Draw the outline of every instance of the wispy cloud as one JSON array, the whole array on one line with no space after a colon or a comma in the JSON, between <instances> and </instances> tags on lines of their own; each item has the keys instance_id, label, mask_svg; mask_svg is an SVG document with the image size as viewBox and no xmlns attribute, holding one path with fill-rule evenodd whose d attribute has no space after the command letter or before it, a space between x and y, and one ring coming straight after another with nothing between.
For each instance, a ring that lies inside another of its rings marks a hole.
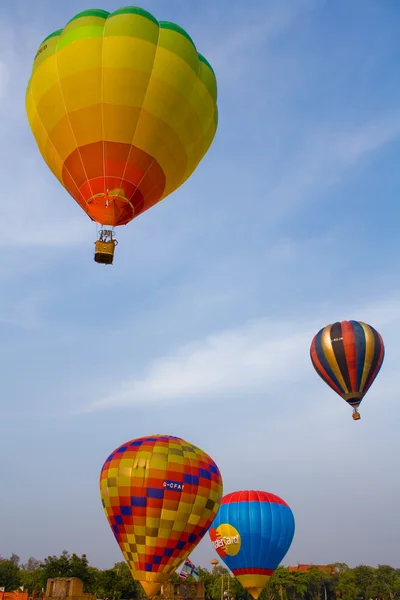
<instances>
[{"instance_id":1,"label":"wispy cloud","mask_svg":"<svg viewBox=\"0 0 400 600\"><path fill-rule=\"evenodd\" d=\"M268 209L270 216L276 219L284 217L297 206L302 206L313 201L321 191L340 182L348 175L349 171L368 157L371 153L379 151L392 142L400 139L400 112L379 117L364 124L340 130L331 126L317 125L310 125L311 131L288 158L286 166L280 176L273 179L268 189L268 195L271 199Z\"/></svg>"},{"instance_id":2,"label":"wispy cloud","mask_svg":"<svg viewBox=\"0 0 400 600\"><path fill-rule=\"evenodd\" d=\"M0 101L6 95L8 86L8 71L5 62L2 60L0 60Z\"/></svg>"},{"instance_id":3,"label":"wispy cloud","mask_svg":"<svg viewBox=\"0 0 400 600\"><path fill-rule=\"evenodd\" d=\"M241 5L239 20L241 26L228 27L232 18L236 20L235 5L229 14L224 16L227 24L223 32L214 29L212 25L208 29L213 35L203 41L204 50L218 75L218 79L224 83L233 82L239 83L243 70L247 70L251 64L249 57L251 53L259 51L260 46L264 46L286 31L302 13L312 9L316 6L315 0L300 0L294 3L286 0L281 0L262 5L258 5L253 8L249 5L244 13ZM265 59L264 55L255 63L259 69ZM204 39L204 33L198 36ZM218 12L218 7L213 10Z\"/></svg>"},{"instance_id":4,"label":"wispy cloud","mask_svg":"<svg viewBox=\"0 0 400 600\"><path fill-rule=\"evenodd\" d=\"M26 19L26 7L15 6L20 20L7 19L7 12L4 20L0 25L0 104L2 117L0 121L0 133L3 151L0 167L0 177L3 182L2 200L0 204L0 220L7 224L2 233L2 239L11 251L16 247L64 247L83 242L94 229L79 208L75 207L72 199L56 180L42 159L29 127L25 109L25 90L32 67L33 51L44 37L42 20L43 6L38 6L38 11L32 18Z\"/></svg>"},{"instance_id":5,"label":"wispy cloud","mask_svg":"<svg viewBox=\"0 0 400 600\"><path fill-rule=\"evenodd\" d=\"M4 293L0 301L0 324L11 325L18 328L34 330L39 328L43 323L43 317L42 306L46 296L37 289L25 292L21 298L17 299L14 297L8 299Z\"/></svg>"},{"instance_id":6,"label":"wispy cloud","mask_svg":"<svg viewBox=\"0 0 400 600\"><path fill-rule=\"evenodd\" d=\"M302 332L291 336L268 337L269 324L262 321L243 329L224 332L209 336L205 340L185 346L175 354L161 358L150 365L148 375L144 378L125 383L119 392L92 405L88 410L97 410L127 405L143 404L148 402L177 403L190 400L204 401L205 398L211 400L222 394L241 392L252 389L258 389L268 381L270 386L278 383L285 373L287 361L295 365L300 349L306 345L308 336Z\"/></svg>"},{"instance_id":7,"label":"wispy cloud","mask_svg":"<svg viewBox=\"0 0 400 600\"><path fill-rule=\"evenodd\" d=\"M75 205L73 200L66 191L57 188L59 184L53 181L54 177L51 172L45 173L44 167L39 165L37 160L28 156L16 158L12 168L14 172L8 198L0 204L0 220L8 224L4 232L3 239L9 246L26 247L71 247L71 244L85 243L90 235L95 233L95 224L91 224L79 207Z\"/></svg>"},{"instance_id":8,"label":"wispy cloud","mask_svg":"<svg viewBox=\"0 0 400 600\"><path fill-rule=\"evenodd\" d=\"M267 319L259 319L242 327L214 333L201 340L185 345L177 351L151 362L145 377L126 382L114 393L84 408L84 413L127 406L141 405L156 402L157 406L190 402L215 402L217 398L223 399L228 394L258 393L268 388L269 395L282 388L282 382L289 387L309 375L309 347L312 337L322 325L320 320L310 320L306 322L273 322ZM380 326L400 323L400 301L397 297L370 307L358 308L354 312Z\"/></svg>"}]
</instances>

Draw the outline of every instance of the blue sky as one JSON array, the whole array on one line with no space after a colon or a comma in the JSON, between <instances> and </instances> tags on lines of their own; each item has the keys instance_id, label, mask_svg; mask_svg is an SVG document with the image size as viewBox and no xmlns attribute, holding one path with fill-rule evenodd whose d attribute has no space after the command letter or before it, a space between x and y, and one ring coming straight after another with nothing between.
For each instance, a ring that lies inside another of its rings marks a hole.
<instances>
[{"instance_id":1,"label":"blue sky","mask_svg":"<svg viewBox=\"0 0 400 600\"><path fill-rule=\"evenodd\" d=\"M215 459L224 477L224 493L251 487L277 493L289 503L296 518L296 535L284 564L336 562L399 565L399 538L397 460L400 451L397 371L400 358L399 210L400 94L400 6L397 0L253 0L245 4L221 0L143 0L141 5L161 20L173 20L185 28L214 67L219 85L219 130L210 151L188 182L179 191L120 231L114 266L105 268L93 262L94 225L55 180L38 153L25 116L24 95L33 57L42 39L89 5L83 0L37 0L34 12L28 0L17 0L3 9L0 27L0 133L2 141L0 218L2 223L2 259L0 263L1 406L0 465L2 497L0 554L41 557L66 550L87 554L92 564L105 569L121 556L102 511L98 489L99 472L110 451L128 439L152 433L176 434L200 446ZM354 424L349 407L316 376L308 356L312 336L327 323L356 318L377 327L384 339L387 355L380 374L361 407L362 420ZM207 537L191 557L205 566L215 554ZM97 6L111 11L121 3L110 0Z\"/></svg>"}]
</instances>

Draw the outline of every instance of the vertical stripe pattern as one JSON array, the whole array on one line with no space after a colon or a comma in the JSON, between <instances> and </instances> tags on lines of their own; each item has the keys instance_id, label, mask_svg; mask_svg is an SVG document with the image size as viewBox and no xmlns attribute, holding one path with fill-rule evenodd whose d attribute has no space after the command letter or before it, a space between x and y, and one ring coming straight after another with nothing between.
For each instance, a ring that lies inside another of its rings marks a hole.
<instances>
[{"instance_id":1,"label":"vertical stripe pattern","mask_svg":"<svg viewBox=\"0 0 400 600\"><path fill-rule=\"evenodd\" d=\"M334 323L326 326L318 332L311 343L310 354L312 363L316 371L327 384L353 407L357 407L372 384L382 365L385 353L383 340L379 333L371 326L365 323L352 320Z\"/></svg>"},{"instance_id":2,"label":"vertical stripe pattern","mask_svg":"<svg viewBox=\"0 0 400 600\"><path fill-rule=\"evenodd\" d=\"M231 493L223 497L220 508L209 532L210 538L218 554L246 590L256 599L286 554L293 540L295 528L295 523L293 513L285 501L273 494L262 491L250 490L244 490Z\"/></svg>"}]
</instances>

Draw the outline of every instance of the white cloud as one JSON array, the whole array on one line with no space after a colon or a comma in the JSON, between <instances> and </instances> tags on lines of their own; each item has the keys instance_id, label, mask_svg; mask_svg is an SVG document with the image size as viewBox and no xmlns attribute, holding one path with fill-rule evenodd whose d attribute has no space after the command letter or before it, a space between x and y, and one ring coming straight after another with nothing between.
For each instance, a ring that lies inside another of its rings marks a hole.
<instances>
[{"instance_id":1,"label":"white cloud","mask_svg":"<svg viewBox=\"0 0 400 600\"><path fill-rule=\"evenodd\" d=\"M346 166L351 164L367 153L374 151L391 142L400 138L400 112L383 114L380 119L365 124L345 134L338 135L337 137L333 136L333 155Z\"/></svg>"},{"instance_id":2,"label":"white cloud","mask_svg":"<svg viewBox=\"0 0 400 600\"><path fill-rule=\"evenodd\" d=\"M0 203L0 220L7 224L2 237L3 241L10 246L23 247L68 247L72 245L88 243L91 235L95 240L96 227L78 206L74 207L74 201L64 189L57 190L58 183L52 183L54 178L50 171L46 175L42 167L38 173L36 161L25 160L21 157L21 162L16 162L14 166L15 170L14 181L9 192L9 201Z\"/></svg>"},{"instance_id":3,"label":"white cloud","mask_svg":"<svg viewBox=\"0 0 400 600\"><path fill-rule=\"evenodd\" d=\"M400 112L386 115L359 126L340 130L315 124L311 126L312 133L306 135L305 140L288 162L280 178L276 179L267 190L268 195L271 199L268 209L276 218L285 216L295 206L309 201L316 197L319 191L337 183L346 176L349 170L367 157L370 153L380 150L390 143L400 138Z\"/></svg>"},{"instance_id":4,"label":"white cloud","mask_svg":"<svg viewBox=\"0 0 400 600\"><path fill-rule=\"evenodd\" d=\"M0 221L6 225L2 231L2 242L8 245L9 252L14 247L37 247L62 246L67 247L72 244L83 243L90 233L95 231L80 208L75 208L73 200L57 181L44 163L37 148L30 130L25 110L25 89L30 73L34 48L44 36L36 22L25 21L26 9L18 24L4 22L0 24L0 103L3 117L0 122L0 131L4 153L0 167L0 177L3 181L2 198L0 205Z\"/></svg>"},{"instance_id":5,"label":"white cloud","mask_svg":"<svg viewBox=\"0 0 400 600\"><path fill-rule=\"evenodd\" d=\"M0 324L4 324L11 325L18 328L29 329L37 329L43 324L42 307L44 301L46 297L44 293L36 289L27 292L20 298L6 298L4 293L0 301Z\"/></svg>"},{"instance_id":6,"label":"white cloud","mask_svg":"<svg viewBox=\"0 0 400 600\"><path fill-rule=\"evenodd\" d=\"M253 388L259 389L268 378L269 386L277 384L285 377L286 361L296 363L296 357L307 342L307 335L302 333L292 336L284 336L267 340L268 323L260 322L247 328L225 332L210 336L206 340L185 347L176 354L159 359L150 366L148 374L145 378L126 383L116 395L108 397L92 406L92 410L153 402L175 403L190 399L200 399L209 398L229 392L233 393Z\"/></svg>"},{"instance_id":7,"label":"white cloud","mask_svg":"<svg viewBox=\"0 0 400 600\"><path fill-rule=\"evenodd\" d=\"M0 100L5 97L7 92L8 86L8 71L6 65L4 61L0 59Z\"/></svg>"},{"instance_id":8,"label":"white cloud","mask_svg":"<svg viewBox=\"0 0 400 600\"><path fill-rule=\"evenodd\" d=\"M241 6L238 19L241 23L242 27L230 29L228 22L222 36L216 31L210 30L215 34L204 42L204 32L199 31L199 39L203 38L204 52L217 74L218 81L239 83L240 75L252 62L249 58L249 54L254 50L258 51L260 45L264 45L284 32L303 12L314 8L316 4L315 0L300 0L295 3L284 0L276 2L271 2L252 11L249 5L244 13ZM231 16L235 16L235 10L233 6Z\"/></svg>"},{"instance_id":9,"label":"white cloud","mask_svg":"<svg viewBox=\"0 0 400 600\"><path fill-rule=\"evenodd\" d=\"M92 412L124 406L147 405L153 401L159 406L191 401L198 402L222 400L228 394L259 393L267 388L270 395L282 389L282 381L288 388L308 376L310 368L309 348L312 337L321 326L322 319L296 322L274 323L266 318L250 323L243 327L215 333L197 342L186 345L176 352L160 358L149 365L147 376L123 383L118 391L84 408L82 412ZM354 311L357 315L361 314L363 319L372 323L382 331L389 325L400 322L400 299L395 297L373 306L360 308Z\"/></svg>"}]
</instances>

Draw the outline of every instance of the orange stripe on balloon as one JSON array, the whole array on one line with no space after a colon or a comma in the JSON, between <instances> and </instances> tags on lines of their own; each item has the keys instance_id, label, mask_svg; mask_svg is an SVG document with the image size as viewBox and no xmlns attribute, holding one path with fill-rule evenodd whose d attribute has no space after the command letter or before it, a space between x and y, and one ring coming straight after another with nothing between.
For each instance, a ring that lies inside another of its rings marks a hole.
<instances>
[{"instance_id":1,"label":"orange stripe on balloon","mask_svg":"<svg viewBox=\"0 0 400 600\"><path fill-rule=\"evenodd\" d=\"M355 338L353 329L351 323L348 321L343 321L341 324L343 343L347 366L351 387L349 391L353 392L357 392L357 372L356 351Z\"/></svg>"},{"instance_id":2,"label":"orange stripe on balloon","mask_svg":"<svg viewBox=\"0 0 400 600\"><path fill-rule=\"evenodd\" d=\"M72 152L64 163L63 174L63 183L71 195L92 219L103 225L117 226L126 224L141 213L150 208L159 201L165 190L165 174L155 159L143 151L128 144L113 142L98 142L78 148ZM74 172L74 180L70 177L70 172ZM129 162L126 161L129 153Z\"/></svg>"}]
</instances>

